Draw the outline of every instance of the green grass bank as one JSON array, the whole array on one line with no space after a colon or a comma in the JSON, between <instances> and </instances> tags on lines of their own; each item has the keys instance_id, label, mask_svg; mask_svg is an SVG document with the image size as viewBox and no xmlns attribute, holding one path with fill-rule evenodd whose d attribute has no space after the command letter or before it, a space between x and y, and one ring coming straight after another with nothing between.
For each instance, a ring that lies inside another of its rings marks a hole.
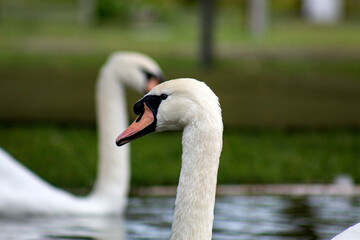
<instances>
[{"instance_id":1,"label":"green grass bank","mask_svg":"<svg viewBox=\"0 0 360 240\"><path fill-rule=\"evenodd\" d=\"M220 163L218 184L264 183L330 183L339 174L350 174L356 182L360 182L360 161L360 131L338 130L319 131L309 130L305 131L247 130L226 129L224 135L224 145ZM46 124L42 125L35 124L25 125L8 125L0 124L0 146L7 150L25 165L54 185L66 188L88 188L94 183L97 163L97 140L95 128L90 126L71 125L63 126ZM152 134L133 142L131 146L132 186L167 185L176 185L178 180L181 162L181 133L177 132Z\"/></svg>"}]
</instances>

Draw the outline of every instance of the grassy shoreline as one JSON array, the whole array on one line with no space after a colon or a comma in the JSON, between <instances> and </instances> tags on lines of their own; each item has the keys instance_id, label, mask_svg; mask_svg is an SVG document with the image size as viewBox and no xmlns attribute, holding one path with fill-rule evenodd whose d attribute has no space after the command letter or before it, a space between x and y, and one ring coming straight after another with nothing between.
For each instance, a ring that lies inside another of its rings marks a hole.
<instances>
[{"instance_id":1,"label":"grassy shoreline","mask_svg":"<svg viewBox=\"0 0 360 240\"><path fill-rule=\"evenodd\" d=\"M226 129L224 135L224 146L221 158L218 179L219 184L281 183L331 183L338 174L347 174L352 176L356 182L360 183L360 164L358 160L360 156L360 130L355 131L343 129L331 130L294 130L290 131L280 130L244 130ZM97 163L97 145L96 132L94 126L45 124L0 124L0 146L10 152L13 156L49 182L57 186L67 188L89 188L94 182ZM170 185L176 185L178 179L181 161L181 132L152 134L134 142L131 147L131 157L132 173L131 182L132 186Z\"/></svg>"}]
</instances>

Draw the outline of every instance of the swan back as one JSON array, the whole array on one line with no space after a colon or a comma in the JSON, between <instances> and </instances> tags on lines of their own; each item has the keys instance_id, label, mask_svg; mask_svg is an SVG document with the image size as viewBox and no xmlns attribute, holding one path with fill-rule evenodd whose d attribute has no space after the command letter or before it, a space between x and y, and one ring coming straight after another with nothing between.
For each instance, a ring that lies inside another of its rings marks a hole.
<instances>
[{"instance_id":1,"label":"swan back","mask_svg":"<svg viewBox=\"0 0 360 240\"><path fill-rule=\"evenodd\" d=\"M344 231L337 235L333 238L330 240L359 240L360 238L360 223L358 223L350 227Z\"/></svg>"}]
</instances>

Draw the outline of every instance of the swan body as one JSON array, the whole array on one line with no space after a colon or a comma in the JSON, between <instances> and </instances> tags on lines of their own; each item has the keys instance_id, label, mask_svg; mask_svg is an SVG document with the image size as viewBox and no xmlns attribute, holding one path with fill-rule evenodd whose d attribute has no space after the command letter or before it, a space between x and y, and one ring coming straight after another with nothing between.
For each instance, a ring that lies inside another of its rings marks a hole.
<instances>
[{"instance_id":1,"label":"swan body","mask_svg":"<svg viewBox=\"0 0 360 240\"><path fill-rule=\"evenodd\" d=\"M331 240L359 240L360 238L360 223L358 223L353 226L350 227L344 231L337 235Z\"/></svg>"},{"instance_id":2,"label":"swan body","mask_svg":"<svg viewBox=\"0 0 360 240\"><path fill-rule=\"evenodd\" d=\"M129 147L119 149L114 146L113 140L116 136L114 132L124 130L128 124L128 118L126 107L124 84L143 93L157 83L162 76L161 70L157 64L147 56L138 53L126 52L120 52L111 55L100 71L96 87L96 100L99 142L99 160L97 178L93 190L88 196L82 197L75 196L49 184L18 162L6 152L0 148L0 216L48 215L61 215L65 216L78 215L108 215L121 214L126 204L129 181Z\"/></svg>"},{"instance_id":3,"label":"swan body","mask_svg":"<svg viewBox=\"0 0 360 240\"><path fill-rule=\"evenodd\" d=\"M139 101L135 104L134 109L135 114L139 115L132 125L120 135L116 140L117 145L120 146L149 133L170 130L183 130L182 139L183 150L181 171L177 191L172 229L171 239L192 239L200 240L211 239L214 214L214 208L218 166L222 145L223 126L220 106L217 97L207 85L194 79L176 79L160 84L154 88Z\"/></svg>"}]
</instances>

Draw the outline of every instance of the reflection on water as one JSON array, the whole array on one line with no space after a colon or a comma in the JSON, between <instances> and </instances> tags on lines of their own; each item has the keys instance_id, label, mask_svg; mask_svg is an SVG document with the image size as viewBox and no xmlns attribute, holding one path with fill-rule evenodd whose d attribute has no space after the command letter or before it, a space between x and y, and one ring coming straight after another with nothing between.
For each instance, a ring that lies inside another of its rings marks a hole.
<instances>
[{"instance_id":1,"label":"reflection on water","mask_svg":"<svg viewBox=\"0 0 360 240\"><path fill-rule=\"evenodd\" d=\"M24 219L0 220L0 239L28 240L63 239L101 239L106 240L121 239L125 239L123 226L125 226L120 218L111 217L113 218L30 218Z\"/></svg>"},{"instance_id":2,"label":"reflection on water","mask_svg":"<svg viewBox=\"0 0 360 240\"><path fill-rule=\"evenodd\" d=\"M360 197L320 196L298 197L272 196L234 196L232 197L218 197L216 203L213 239L225 240L229 239L296 240L305 240L329 239L342 230L360 220ZM0 239L32 240L75 239L123 240L156 239L169 239L173 210L174 198L131 198L124 221L118 217L104 218L38 218L16 219L0 219Z\"/></svg>"}]
</instances>

